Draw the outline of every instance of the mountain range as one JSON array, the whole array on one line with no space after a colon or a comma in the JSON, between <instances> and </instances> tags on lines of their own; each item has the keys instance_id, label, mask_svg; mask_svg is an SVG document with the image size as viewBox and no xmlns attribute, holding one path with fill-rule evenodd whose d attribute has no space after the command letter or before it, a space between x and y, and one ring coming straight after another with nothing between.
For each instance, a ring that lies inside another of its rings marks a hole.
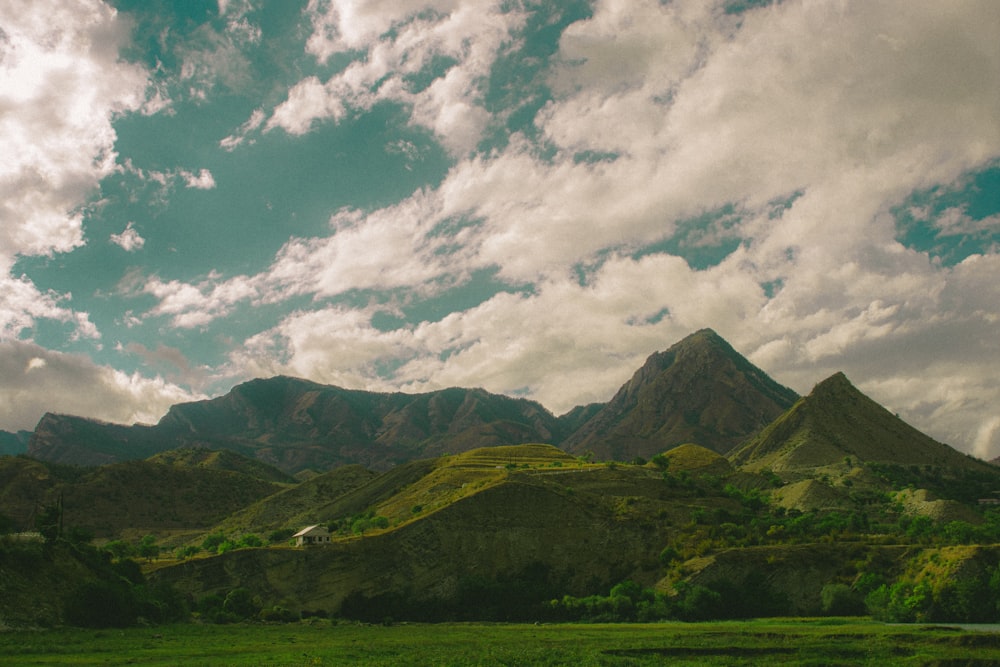
<instances>
[{"instance_id":1,"label":"mountain range","mask_svg":"<svg viewBox=\"0 0 1000 667\"><path fill-rule=\"evenodd\" d=\"M325 471L340 465L357 464L380 471L410 460L465 451L484 446L540 442L556 445L573 454L622 461L649 457L688 441L725 454L782 414L799 396L771 379L711 330L700 330L661 353L653 354L608 403L579 407L558 418L535 401L493 394L482 389L453 388L421 394L381 393L345 389L282 376L245 382L219 398L176 405L155 425L114 425L80 417L48 413L42 417L27 443L26 452L33 458L67 464L96 465L145 458L159 452L188 446L231 450L294 474Z\"/></svg>"},{"instance_id":2,"label":"mountain range","mask_svg":"<svg viewBox=\"0 0 1000 667\"><path fill-rule=\"evenodd\" d=\"M717 591L753 590L765 613L816 613L824 585L854 585L873 568L885 579L947 561L955 572L979 571L995 554L972 550L927 554L917 549L929 524L952 527L947 539L962 539L990 521L982 509L1000 495L1000 469L931 439L867 397L839 372L802 397L774 382L711 330L702 330L652 356L607 403L583 406L557 418L535 402L465 388L418 394L362 392L283 377L246 382L220 398L174 406L156 426L126 426L49 414L30 437L27 456L0 456L0 518L25 530L39 510L58 502L66 522L105 541L155 536L164 548L196 552L214 535L238 544L248 536L275 536L273 545L150 562L148 576L158 584L169 584L193 601L245 588L263 602L297 610L322 609L359 619L526 618L544 599L593 595L627 579L676 596L696 585ZM282 540L313 523L331 528L336 537L328 547L295 550ZM39 588L0 582L0 613L14 619ZM59 609L56 590L43 608Z\"/></svg>"}]
</instances>

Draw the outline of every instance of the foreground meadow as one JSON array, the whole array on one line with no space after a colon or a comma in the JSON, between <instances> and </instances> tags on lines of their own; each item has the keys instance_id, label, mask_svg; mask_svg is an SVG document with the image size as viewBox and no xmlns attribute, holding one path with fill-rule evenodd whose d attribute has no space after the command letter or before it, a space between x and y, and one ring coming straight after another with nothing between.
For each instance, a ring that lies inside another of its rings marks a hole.
<instances>
[{"instance_id":1,"label":"foreground meadow","mask_svg":"<svg viewBox=\"0 0 1000 667\"><path fill-rule=\"evenodd\" d=\"M276 625L255 624L219 626L189 624L163 627L97 631L73 629L1 632L0 637L0 663L17 665L394 665L557 665L596 666L668 664L675 665L754 665L772 663L792 665L1000 665L1000 633L940 626L903 626L861 621L776 619L741 622L570 625L454 624L378 626L323 622Z\"/></svg>"}]
</instances>

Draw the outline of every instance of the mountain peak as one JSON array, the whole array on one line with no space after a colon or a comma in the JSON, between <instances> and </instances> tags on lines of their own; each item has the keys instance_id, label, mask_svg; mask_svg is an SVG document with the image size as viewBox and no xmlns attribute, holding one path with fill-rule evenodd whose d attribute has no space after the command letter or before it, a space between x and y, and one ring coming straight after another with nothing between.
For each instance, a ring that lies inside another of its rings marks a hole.
<instances>
[{"instance_id":1,"label":"mountain peak","mask_svg":"<svg viewBox=\"0 0 1000 667\"><path fill-rule=\"evenodd\" d=\"M618 460L630 460L637 456L648 457L681 444L694 442L720 453L727 452L779 415L798 398L793 391L778 384L732 348L729 344L711 329L702 329L686 337L665 351L654 353L608 403L562 444L568 451L582 453L589 451L600 457Z\"/></svg>"},{"instance_id":2,"label":"mountain peak","mask_svg":"<svg viewBox=\"0 0 1000 667\"><path fill-rule=\"evenodd\" d=\"M842 371L839 371L815 385L810 395L817 396L839 394L848 391L861 393L850 381Z\"/></svg>"},{"instance_id":3,"label":"mountain peak","mask_svg":"<svg viewBox=\"0 0 1000 667\"><path fill-rule=\"evenodd\" d=\"M776 471L801 471L834 464L848 456L858 461L912 465L919 464L962 467L970 465L963 454L915 429L855 387L842 372L837 372L816 385L810 394L799 401L783 415L729 456L732 463L752 469L769 468Z\"/></svg>"}]
</instances>

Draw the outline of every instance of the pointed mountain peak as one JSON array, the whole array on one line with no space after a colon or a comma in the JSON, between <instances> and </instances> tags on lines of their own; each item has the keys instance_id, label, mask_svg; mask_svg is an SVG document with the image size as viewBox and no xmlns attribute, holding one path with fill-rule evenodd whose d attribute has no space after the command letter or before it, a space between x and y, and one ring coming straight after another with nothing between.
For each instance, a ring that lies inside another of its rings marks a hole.
<instances>
[{"instance_id":1,"label":"pointed mountain peak","mask_svg":"<svg viewBox=\"0 0 1000 667\"><path fill-rule=\"evenodd\" d=\"M839 371L815 385L810 395L815 397L840 394L847 392L852 392L861 393L850 381L843 372Z\"/></svg>"},{"instance_id":2,"label":"pointed mountain peak","mask_svg":"<svg viewBox=\"0 0 1000 667\"><path fill-rule=\"evenodd\" d=\"M803 471L837 464L847 456L857 461L887 463L902 465L929 465L966 467L970 465L966 457L947 445L938 442L905 422L854 386L841 371L817 384L812 391L755 437L730 454L729 459L733 464L753 470L768 468L777 471Z\"/></svg>"},{"instance_id":3,"label":"pointed mountain peak","mask_svg":"<svg viewBox=\"0 0 1000 667\"><path fill-rule=\"evenodd\" d=\"M599 457L625 461L640 456L645 458L684 443L694 442L720 453L725 453L778 416L798 398L792 390L780 385L736 351L712 329L702 329L688 336L664 351L654 353L608 403L589 419L562 444L568 451L581 453L591 451Z\"/></svg>"}]
</instances>

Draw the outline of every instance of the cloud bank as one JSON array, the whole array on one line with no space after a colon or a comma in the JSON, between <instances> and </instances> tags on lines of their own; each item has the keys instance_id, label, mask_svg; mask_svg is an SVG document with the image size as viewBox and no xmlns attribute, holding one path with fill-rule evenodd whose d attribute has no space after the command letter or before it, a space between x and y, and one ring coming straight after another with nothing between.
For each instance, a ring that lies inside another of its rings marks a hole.
<instances>
[{"instance_id":1,"label":"cloud bank","mask_svg":"<svg viewBox=\"0 0 1000 667\"><path fill-rule=\"evenodd\" d=\"M211 142L212 158L186 157L200 172L175 166L149 170L215 194L221 189L226 160L251 159L284 142L294 147L390 105L410 130L426 133L447 155L448 168L401 200L340 204L323 212L324 230L289 235L279 250L236 272L202 266L185 276L152 270L132 275L130 322L203 339L235 325L211 370L220 383L281 372L356 388L419 391L461 384L535 398L557 413L583 403L607 399L647 357L700 327L712 327L778 380L801 392L841 369L864 391L930 435L986 458L1000 455L997 323L1000 319L1000 211L970 203L985 196L977 180L1000 169L1000 8L991 1L783 2L738 11L725 2L610 0L567 6L453 0L362 3L312 0L301 15L300 68L278 91L255 100ZM82 190L36 209L61 212L60 222L14 225L15 253L68 252L84 243L79 217L65 216L109 169L94 159L113 154L114 132L79 148ZM241 70L221 70L204 38L186 74L210 103L213 80L237 87L260 44L249 5L218 4L231 48L242 48ZM8 332L23 331L38 317L74 319L64 294L32 292L31 280L7 278L23 294L0 306ZM142 110L142 71L121 64L127 74L103 94L100 119ZM111 239L134 256L150 253L155 228L143 224L143 237L122 221ZM371 149L405 158L405 143L381 138Z\"/></svg>"}]
</instances>

